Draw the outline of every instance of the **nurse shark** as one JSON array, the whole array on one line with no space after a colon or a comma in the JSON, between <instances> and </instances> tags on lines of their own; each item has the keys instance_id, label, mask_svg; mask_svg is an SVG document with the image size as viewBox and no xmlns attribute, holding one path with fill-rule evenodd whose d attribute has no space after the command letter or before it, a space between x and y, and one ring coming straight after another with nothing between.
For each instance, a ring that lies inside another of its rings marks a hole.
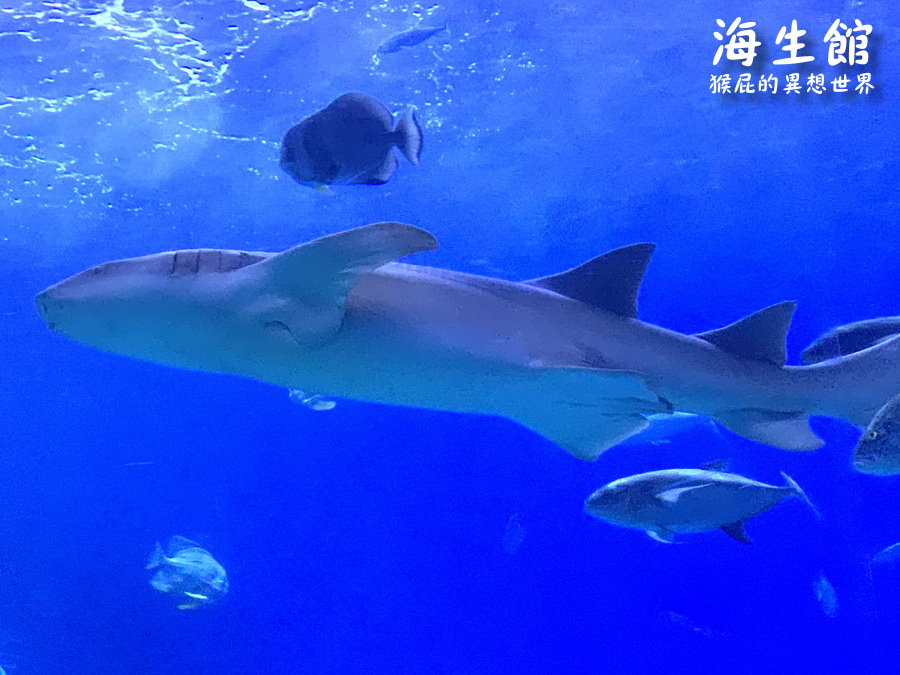
<instances>
[{"instance_id":1,"label":"nurse shark","mask_svg":"<svg viewBox=\"0 0 900 675\"><path fill-rule=\"evenodd\" d=\"M577 457L588 460L647 426L646 415L677 410L707 415L746 438L787 449L810 451L823 443L808 427L809 414L840 417L862 426L897 389L900 378L900 337L845 357L809 366L785 366L785 338L795 306L789 302L776 304L721 329L690 336L639 321L635 300L654 245L637 244L617 249L560 274L520 283L394 261L406 255L437 248L435 237L418 227L386 221L342 232L275 253L206 249L169 252L104 263L53 285L35 297L40 313L51 329L90 347L174 367L242 376L288 388L378 403L501 416L512 419L546 437Z\"/></svg>"}]
</instances>

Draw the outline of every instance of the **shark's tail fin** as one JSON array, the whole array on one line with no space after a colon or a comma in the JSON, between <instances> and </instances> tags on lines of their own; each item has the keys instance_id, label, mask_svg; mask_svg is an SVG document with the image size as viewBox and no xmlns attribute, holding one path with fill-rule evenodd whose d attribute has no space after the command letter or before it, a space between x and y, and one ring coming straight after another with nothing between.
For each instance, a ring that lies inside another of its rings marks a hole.
<instances>
[{"instance_id":1,"label":"shark's tail fin","mask_svg":"<svg viewBox=\"0 0 900 675\"><path fill-rule=\"evenodd\" d=\"M786 487L789 489L811 509L818 519L824 518L818 509L808 497L804 491L789 475L782 471L781 474L786 483Z\"/></svg>"}]
</instances>

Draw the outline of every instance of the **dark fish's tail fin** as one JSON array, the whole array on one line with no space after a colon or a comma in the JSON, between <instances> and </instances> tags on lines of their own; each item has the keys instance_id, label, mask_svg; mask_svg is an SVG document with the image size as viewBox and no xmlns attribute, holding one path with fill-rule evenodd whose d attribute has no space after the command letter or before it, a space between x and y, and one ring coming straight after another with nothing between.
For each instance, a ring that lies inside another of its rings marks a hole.
<instances>
[{"instance_id":1,"label":"dark fish's tail fin","mask_svg":"<svg viewBox=\"0 0 900 675\"><path fill-rule=\"evenodd\" d=\"M415 115L415 109L410 107L402 114L395 130L396 144L411 163L419 166L421 154L423 147L423 133Z\"/></svg>"},{"instance_id":2,"label":"dark fish's tail fin","mask_svg":"<svg viewBox=\"0 0 900 675\"><path fill-rule=\"evenodd\" d=\"M159 542L156 542L154 550L151 554L146 566L147 571L153 569L163 564L166 560L164 552Z\"/></svg>"},{"instance_id":3,"label":"dark fish's tail fin","mask_svg":"<svg viewBox=\"0 0 900 675\"><path fill-rule=\"evenodd\" d=\"M788 475L784 472L781 472L781 475L784 479L786 483L786 487L790 490L805 503L806 503L816 516L817 518L822 519L823 517L821 513L818 509L811 501L801 487Z\"/></svg>"}]
</instances>

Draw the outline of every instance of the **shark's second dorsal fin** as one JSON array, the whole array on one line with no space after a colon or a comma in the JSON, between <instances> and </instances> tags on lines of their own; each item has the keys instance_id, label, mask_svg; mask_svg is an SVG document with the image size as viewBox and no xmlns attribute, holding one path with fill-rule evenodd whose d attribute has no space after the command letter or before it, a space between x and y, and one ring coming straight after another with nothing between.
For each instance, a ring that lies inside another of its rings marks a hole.
<instances>
[{"instance_id":1,"label":"shark's second dorsal fin","mask_svg":"<svg viewBox=\"0 0 900 675\"><path fill-rule=\"evenodd\" d=\"M262 275L267 286L266 302L257 313L257 319L281 330L287 329L296 342L306 345L321 343L334 335L342 323L347 295L362 276L389 262L412 253L437 248L437 242L431 234L421 228L394 222L381 222L323 237L292 248L247 268L249 274Z\"/></svg>"},{"instance_id":2,"label":"shark's second dorsal fin","mask_svg":"<svg viewBox=\"0 0 900 675\"><path fill-rule=\"evenodd\" d=\"M637 318L637 297L644 273L656 246L650 243L639 243L612 250L579 266L558 274L528 281L530 285L541 287L582 302L628 318Z\"/></svg>"},{"instance_id":3,"label":"shark's second dorsal fin","mask_svg":"<svg viewBox=\"0 0 900 675\"><path fill-rule=\"evenodd\" d=\"M772 305L720 329L694 335L723 350L745 358L769 362L782 367L786 361L785 339L797 304L789 301Z\"/></svg>"}]
</instances>

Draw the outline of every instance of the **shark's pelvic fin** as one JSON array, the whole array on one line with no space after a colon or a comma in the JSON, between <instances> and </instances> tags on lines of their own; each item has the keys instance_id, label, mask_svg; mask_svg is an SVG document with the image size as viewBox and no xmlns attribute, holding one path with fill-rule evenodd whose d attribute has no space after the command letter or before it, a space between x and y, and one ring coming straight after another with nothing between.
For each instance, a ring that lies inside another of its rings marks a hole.
<instances>
[{"instance_id":1,"label":"shark's pelvic fin","mask_svg":"<svg viewBox=\"0 0 900 675\"><path fill-rule=\"evenodd\" d=\"M610 251L570 270L551 276L531 280L525 283L543 288L624 317L637 318L637 297L644 274L656 245L649 243L639 243Z\"/></svg>"},{"instance_id":2,"label":"shark's pelvic fin","mask_svg":"<svg viewBox=\"0 0 900 675\"><path fill-rule=\"evenodd\" d=\"M647 427L648 423L643 415L669 410L671 406L653 393L638 374L626 371L571 367L533 368L538 391L547 393L530 405L514 407L509 416L564 448L567 452L580 459L593 461L605 450Z\"/></svg>"},{"instance_id":3,"label":"shark's pelvic fin","mask_svg":"<svg viewBox=\"0 0 900 675\"><path fill-rule=\"evenodd\" d=\"M758 311L725 327L695 335L729 353L749 359L769 362L782 367L786 361L785 339L797 304L789 301L776 304Z\"/></svg>"},{"instance_id":4,"label":"shark's pelvic fin","mask_svg":"<svg viewBox=\"0 0 900 675\"><path fill-rule=\"evenodd\" d=\"M807 416L802 413L793 414L753 409L743 409L717 413L715 417L717 421L737 434L758 442L790 450L816 450L825 443L809 428Z\"/></svg>"},{"instance_id":5,"label":"shark's pelvic fin","mask_svg":"<svg viewBox=\"0 0 900 675\"><path fill-rule=\"evenodd\" d=\"M266 288L265 303L257 308L257 319L280 330L288 330L294 340L305 345L321 343L331 338L340 327L344 315L346 296L362 276L387 263L412 253L437 248L437 242L431 234L417 227L394 222L382 222L323 237L290 249L248 268L248 274L263 274Z\"/></svg>"},{"instance_id":6,"label":"shark's pelvic fin","mask_svg":"<svg viewBox=\"0 0 900 675\"><path fill-rule=\"evenodd\" d=\"M737 541L744 543L752 543L752 541L746 533L744 527L744 521L737 521L737 522L726 525L720 528L723 531Z\"/></svg>"}]
</instances>

